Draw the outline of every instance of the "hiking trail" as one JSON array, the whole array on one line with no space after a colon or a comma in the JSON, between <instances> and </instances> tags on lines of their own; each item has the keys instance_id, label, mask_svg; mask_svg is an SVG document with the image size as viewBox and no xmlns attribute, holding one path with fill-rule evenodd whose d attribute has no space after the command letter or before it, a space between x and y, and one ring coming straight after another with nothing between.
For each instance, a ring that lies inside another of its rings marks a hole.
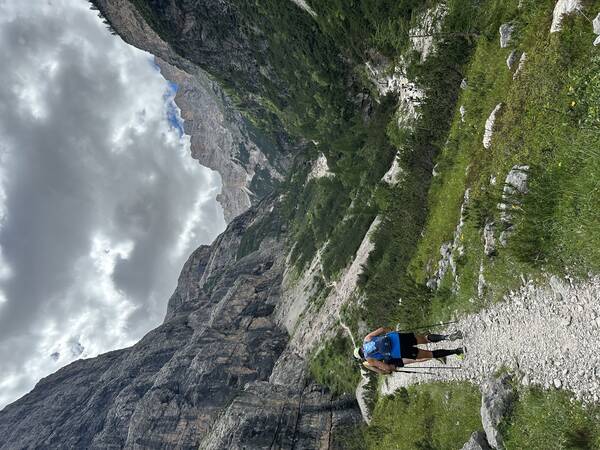
<instances>
[{"instance_id":1,"label":"hiking trail","mask_svg":"<svg viewBox=\"0 0 600 450\"><path fill-rule=\"evenodd\" d=\"M553 276L543 285L537 285L530 281L518 290L507 295L504 300L478 313L459 318L458 323L451 325L445 331L449 333L456 329L463 330L464 339L460 341L430 344L428 348L452 348L462 345L466 348L466 357L462 361L453 356L448 357L447 366L461 366L460 370L435 370L442 364L435 360L414 365L429 368L436 375L396 373L386 378L381 389L383 394L391 394L398 389L412 384L439 381L468 381L479 385L498 370L505 368L516 374L515 379L524 385L535 385L545 388L564 389L573 392L576 398L585 401L598 401L600 396L600 349L597 342L600 331L600 277L596 276L585 281L577 282L570 278L561 279Z\"/></svg>"}]
</instances>

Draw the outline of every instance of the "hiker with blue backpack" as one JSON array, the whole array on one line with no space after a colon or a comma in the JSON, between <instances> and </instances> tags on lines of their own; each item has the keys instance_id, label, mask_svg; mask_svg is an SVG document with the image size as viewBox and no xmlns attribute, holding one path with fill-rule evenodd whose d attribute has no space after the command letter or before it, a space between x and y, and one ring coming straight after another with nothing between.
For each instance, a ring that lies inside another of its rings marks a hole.
<instances>
[{"instance_id":1,"label":"hiker with blue backpack","mask_svg":"<svg viewBox=\"0 0 600 450\"><path fill-rule=\"evenodd\" d=\"M375 372L383 374L390 374L400 367L417 362L421 362L435 358L444 363L447 356L452 355L462 355L464 352L462 348L447 350L443 349L430 351L419 348L418 345L445 341L454 341L463 337L461 332L457 331L449 335L436 334L418 335L414 333L401 333L388 328L379 328L366 336L361 347L355 349L354 356L362 362L365 367Z\"/></svg>"}]
</instances>

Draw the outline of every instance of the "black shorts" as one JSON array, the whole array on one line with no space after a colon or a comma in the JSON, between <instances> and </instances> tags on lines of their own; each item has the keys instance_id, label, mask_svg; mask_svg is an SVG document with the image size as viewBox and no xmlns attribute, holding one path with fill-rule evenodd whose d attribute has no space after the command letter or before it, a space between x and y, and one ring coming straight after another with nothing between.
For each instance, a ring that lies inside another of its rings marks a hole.
<instances>
[{"instance_id":1,"label":"black shorts","mask_svg":"<svg viewBox=\"0 0 600 450\"><path fill-rule=\"evenodd\" d=\"M417 346L417 342L416 337L414 333L400 333L400 352L402 358L411 359L417 359L417 356L419 349ZM387 362L390 364L398 366L402 366L402 359L393 359Z\"/></svg>"}]
</instances>

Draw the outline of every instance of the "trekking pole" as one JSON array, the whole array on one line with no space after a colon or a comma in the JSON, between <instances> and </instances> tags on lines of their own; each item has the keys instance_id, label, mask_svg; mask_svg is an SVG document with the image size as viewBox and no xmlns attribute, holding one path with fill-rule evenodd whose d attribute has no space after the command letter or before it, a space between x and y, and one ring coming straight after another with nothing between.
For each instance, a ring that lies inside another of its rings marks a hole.
<instances>
[{"instance_id":1,"label":"trekking pole","mask_svg":"<svg viewBox=\"0 0 600 450\"><path fill-rule=\"evenodd\" d=\"M461 366L434 366L424 367L420 366L412 367L411 365L410 369L432 369L439 370L437 369L448 370L458 370L464 368Z\"/></svg>"},{"instance_id":2,"label":"trekking pole","mask_svg":"<svg viewBox=\"0 0 600 450\"><path fill-rule=\"evenodd\" d=\"M419 371L414 371L397 369L396 368L395 372L405 373L418 374L436 375L439 375L433 372Z\"/></svg>"},{"instance_id":3,"label":"trekking pole","mask_svg":"<svg viewBox=\"0 0 600 450\"><path fill-rule=\"evenodd\" d=\"M413 330L398 330L398 332L411 331L417 331L431 328L435 328L447 325L458 323L458 321L452 321L448 322L436 324L433 324L420 327L412 329Z\"/></svg>"}]
</instances>

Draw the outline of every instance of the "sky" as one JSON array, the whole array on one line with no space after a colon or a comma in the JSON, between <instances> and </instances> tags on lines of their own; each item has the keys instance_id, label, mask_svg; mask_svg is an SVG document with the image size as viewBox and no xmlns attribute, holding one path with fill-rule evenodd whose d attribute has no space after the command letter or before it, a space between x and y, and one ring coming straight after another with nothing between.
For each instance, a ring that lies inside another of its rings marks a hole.
<instances>
[{"instance_id":1,"label":"sky","mask_svg":"<svg viewBox=\"0 0 600 450\"><path fill-rule=\"evenodd\" d=\"M210 243L225 227L222 211L215 198L221 187L219 176L190 158L189 137L183 135L180 114L173 101L177 86L163 79L151 55L129 46L116 36L112 36L85 0L0 0L0 223L0 409L32 389L38 380L76 359L92 357L104 352L131 345L163 320L168 299L175 288L179 272L190 253L201 244Z\"/></svg>"}]
</instances>

